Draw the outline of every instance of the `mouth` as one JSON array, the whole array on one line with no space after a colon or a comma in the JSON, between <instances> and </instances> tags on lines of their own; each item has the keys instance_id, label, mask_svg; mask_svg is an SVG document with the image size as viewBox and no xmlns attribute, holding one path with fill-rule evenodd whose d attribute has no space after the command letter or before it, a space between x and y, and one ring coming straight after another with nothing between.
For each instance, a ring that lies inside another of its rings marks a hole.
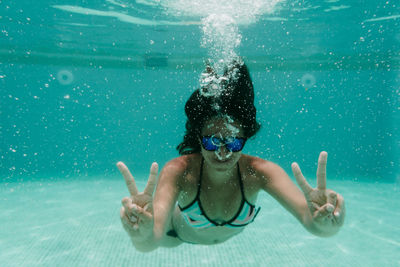
<instances>
[{"instance_id":1,"label":"mouth","mask_svg":"<svg viewBox=\"0 0 400 267\"><path fill-rule=\"evenodd\" d=\"M231 160L229 159L231 158L228 158L224 159L215 159L216 162L221 163L225 163Z\"/></svg>"}]
</instances>

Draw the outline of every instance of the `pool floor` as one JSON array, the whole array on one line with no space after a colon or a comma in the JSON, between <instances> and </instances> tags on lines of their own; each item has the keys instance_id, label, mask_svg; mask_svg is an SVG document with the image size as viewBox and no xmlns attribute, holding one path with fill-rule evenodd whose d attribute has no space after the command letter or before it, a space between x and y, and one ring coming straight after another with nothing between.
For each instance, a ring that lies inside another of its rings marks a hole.
<instances>
[{"instance_id":1,"label":"pool floor","mask_svg":"<svg viewBox=\"0 0 400 267\"><path fill-rule=\"evenodd\" d=\"M0 184L0 258L1 266L308 266L400 266L400 185L391 183L359 182L348 180L328 180L328 187L342 194L345 198L347 213L345 225L336 236L329 238L319 238L309 233L282 207L271 197L266 194L259 194L258 203L262 208L255 222L246 228L244 232L222 244L210 246L184 244L173 249L162 248L150 253L142 253L135 251L121 225L119 218L120 200L128 194L122 177L85 177L66 180L47 180L18 183L8 183L4 182ZM139 188L144 188L144 181L137 181Z\"/></svg>"}]
</instances>

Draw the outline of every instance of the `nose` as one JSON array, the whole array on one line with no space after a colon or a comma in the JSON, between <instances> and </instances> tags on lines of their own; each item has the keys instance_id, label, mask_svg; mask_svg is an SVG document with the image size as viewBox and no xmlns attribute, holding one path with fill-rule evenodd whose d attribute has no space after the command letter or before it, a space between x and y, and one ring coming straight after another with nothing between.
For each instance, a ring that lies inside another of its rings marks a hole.
<instances>
[{"instance_id":1,"label":"nose","mask_svg":"<svg viewBox=\"0 0 400 267\"><path fill-rule=\"evenodd\" d=\"M232 152L227 149L226 146L220 146L215 152L215 153L217 156L219 160L228 159L232 154Z\"/></svg>"}]
</instances>

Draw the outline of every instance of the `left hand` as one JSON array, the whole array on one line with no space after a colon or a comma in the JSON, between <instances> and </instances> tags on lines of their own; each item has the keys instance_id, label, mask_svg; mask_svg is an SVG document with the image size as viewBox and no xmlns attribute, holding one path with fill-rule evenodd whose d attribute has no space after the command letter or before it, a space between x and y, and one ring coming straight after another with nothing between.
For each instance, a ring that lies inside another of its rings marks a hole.
<instances>
[{"instance_id":1,"label":"left hand","mask_svg":"<svg viewBox=\"0 0 400 267\"><path fill-rule=\"evenodd\" d=\"M297 163L292 163L292 170L297 181L304 194L310 211L312 216L312 221L318 229L324 232L329 232L337 230L344 224L345 211L344 200L340 194L326 188L326 176L327 152L324 151L320 153L318 161L317 178L317 188L312 188L307 182L303 175Z\"/></svg>"}]
</instances>

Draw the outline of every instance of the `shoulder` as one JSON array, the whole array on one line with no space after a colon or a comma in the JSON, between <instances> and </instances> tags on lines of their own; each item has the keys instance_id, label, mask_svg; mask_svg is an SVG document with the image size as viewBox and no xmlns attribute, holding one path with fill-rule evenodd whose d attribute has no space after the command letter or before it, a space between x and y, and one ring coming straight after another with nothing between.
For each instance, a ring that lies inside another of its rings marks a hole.
<instances>
[{"instance_id":1,"label":"shoulder","mask_svg":"<svg viewBox=\"0 0 400 267\"><path fill-rule=\"evenodd\" d=\"M197 166L201 159L201 155L200 157L199 154L190 154L188 155L184 155L173 159L166 163L161 172L162 176L167 177L173 177L175 178L177 183L181 185L190 175Z\"/></svg>"},{"instance_id":2,"label":"shoulder","mask_svg":"<svg viewBox=\"0 0 400 267\"><path fill-rule=\"evenodd\" d=\"M241 160L244 165L248 167L252 170L257 173L267 173L271 171L274 171L281 168L280 166L270 161L257 157L243 154L241 158Z\"/></svg>"},{"instance_id":3,"label":"shoulder","mask_svg":"<svg viewBox=\"0 0 400 267\"><path fill-rule=\"evenodd\" d=\"M175 158L171 160L166 163L163 169L171 172L182 173L182 174L189 169L193 167L193 166L198 160L199 155L197 154L188 154L190 155L185 155Z\"/></svg>"},{"instance_id":4,"label":"shoulder","mask_svg":"<svg viewBox=\"0 0 400 267\"><path fill-rule=\"evenodd\" d=\"M270 183L274 178L275 177L280 174L285 173L283 169L277 164L271 161L266 160L258 157L247 155L243 155L241 159L243 164L247 167L249 171L253 173L253 174L257 179L260 184L260 186L265 186L265 184Z\"/></svg>"}]
</instances>

